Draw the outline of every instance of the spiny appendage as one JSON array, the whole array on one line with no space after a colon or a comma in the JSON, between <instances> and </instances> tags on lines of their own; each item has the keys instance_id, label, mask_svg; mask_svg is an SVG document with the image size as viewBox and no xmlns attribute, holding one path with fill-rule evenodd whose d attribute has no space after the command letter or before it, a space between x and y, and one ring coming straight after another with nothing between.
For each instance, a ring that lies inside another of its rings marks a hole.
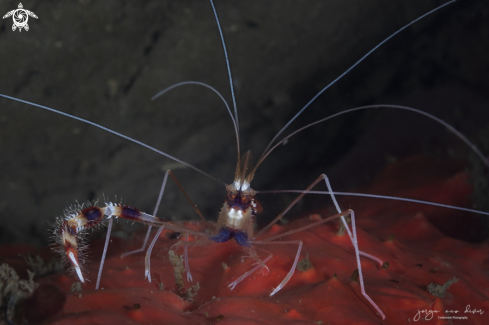
<instances>
[{"instance_id":1,"label":"spiny appendage","mask_svg":"<svg viewBox=\"0 0 489 325\"><path fill-rule=\"evenodd\" d=\"M82 266L86 261L86 252L87 246L84 237L84 231L87 229L94 229L101 225L106 208L100 208L89 202L68 207L64 212L62 216L57 219L53 232L53 237L56 243L55 251L58 252L65 262L84 284L85 278L82 270Z\"/></svg>"},{"instance_id":2,"label":"spiny appendage","mask_svg":"<svg viewBox=\"0 0 489 325\"><path fill-rule=\"evenodd\" d=\"M106 207L100 207L96 206L97 202L92 203L87 202L68 207L64 212L63 216L58 218L53 231L54 238L56 245L55 249L70 267L70 268L77 276L83 284L85 281L84 273L81 266L86 262L86 255L87 245L84 237L86 230L99 228L102 224L104 214L106 218L117 217L132 220L140 220L141 215L147 215L136 208L120 204L116 204L111 202L105 203Z\"/></svg>"}]
</instances>

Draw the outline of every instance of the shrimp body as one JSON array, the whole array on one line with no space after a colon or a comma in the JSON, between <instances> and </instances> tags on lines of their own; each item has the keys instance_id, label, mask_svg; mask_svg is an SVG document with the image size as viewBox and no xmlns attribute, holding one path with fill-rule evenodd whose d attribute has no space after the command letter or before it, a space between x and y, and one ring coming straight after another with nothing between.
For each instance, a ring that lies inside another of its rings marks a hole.
<instances>
[{"instance_id":1,"label":"shrimp body","mask_svg":"<svg viewBox=\"0 0 489 325\"><path fill-rule=\"evenodd\" d=\"M360 250L357 237L353 210L342 210L336 200L334 192L326 175L322 174L310 185L304 190L286 190L282 192L301 193L289 206L258 233L254 234L254 226L262 209L260 204L256 198L256 194L264 191L256 191L250 186L256 169L275 148L289 143L288 139L299 130L280 141L278 137L286 135L282 132L319 96L328 88L352 69L379 46L383 44L382 42L358 61L341 75L325 87L314 97L277 133L263 153L255 167L251 168L251 154L247 153L239 160L240 152L239 125L232 78L229 70L234 113L229 108L222 95L209 85L193 81L188 83L204 85L217 93L226 104L234 124L237 143L238 161L234 181L230 184L223 184L218 177L212 176L196 167L145 143L85 119L76 116L28 102L27 103L86 123L142 146L170 159L186 167L191 168L203 175L225 186L227 194L210 238L214 242L225 242L234 239L238 245L247 249L258 265L228 285L231 289L259 269L266 267L266 262L272 259L271 255L265 258L258 256L255 250L256 245L293 245L296 253L290 270L279 284L273 290L270 295L274 295L287 285L293 275L300 257L303 243L300 239L281 241L282 237L294 234L335 219L340 219L347 232L355 251L355 259L357 264L362 294L381 317L385 318L384 313L367 294L363 283L360 256L367 257L382 265L382 260L366 252ZM159 204L162 197L168 175L172 177L179 188L193 207L195 212L209 225L203 215L169 169L166 173L156 207L152 214L143 213L136 208L109 203L102 207L82 207L76 212L64 216L57 226L57 233L60 249L69 262L81 282L86 282L82 268L84 246L80 240L83 232L101 225L103 218L109 222L107 237L96 287L98 289L113 220L119 218L140 222L158 228L157 233L146 252L145 265L145 276L151 282L150 261L151 252L163 229L167 229L185 234L181 242L184 247L184 259L187 279L191 282L188 254L188 235L207 236L206 234L156 217ZM330 196L334 202L337 214L305 226L266 238L261 237L266 231L283 217L286 212L306 194L312 193L311 189L319 183L326 184L328 190L318 194ZM137 188L137 195L141 195L140 186L134 186L130 181L125 188ZM137 74L123 90L130 91ZM351 216L351 230L344 217ZM314 122L303 127L307 128L324 120ZM109 84L114 90L114 81L109 79ZM1 97L22 101L5 95ZM223 35L218 21L219 33ZM229 59L225 48L225 59ZM117 84L113 93L117 94ZM152 40L158 40L157 34ZM140 251L146 248L146 242ZM129 118L127 123L134 123ZM87 167L80 163L82 169ZM116 177L119 181L123 177ZM397 34L400 30L388 38ZM151 177L152 181L157 177Z\"/></svg>"},{"instance_id":2,"label":"shrimp body","mask_svg":"<svg viewBox=\"0 0 489 325\"><path fill-rule=\"evenodd\" d=\"M256 215L262 211L261 205L255 197L256 193L250 186L254 173L249 166L251 163L251 153L249 150L242 158L237 167L234 182L226 186L227 194L225 202L220 212L216 225L216 235L209 238L217 242L225 242L233 237L239 245L246 247L251 246L248 240L253 238L253 230L256 220ZM251 173L247 174L248 170Z\"/></svg>"}]
</instances>

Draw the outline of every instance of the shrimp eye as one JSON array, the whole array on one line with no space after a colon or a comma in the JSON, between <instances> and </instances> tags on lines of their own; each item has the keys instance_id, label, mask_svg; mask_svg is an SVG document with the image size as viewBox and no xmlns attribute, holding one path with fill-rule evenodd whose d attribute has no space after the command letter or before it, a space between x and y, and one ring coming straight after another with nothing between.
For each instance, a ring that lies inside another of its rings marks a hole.
<instances>
[{"instance_id":1,"label":"shrimp eye","mask_svg":"<svg viewBox=\"0 0 489 325\"><path fill-rule=\"evenodd\" d=\"M229 192L228 195L228 199L230 200L234 200L236 196L237 195L231 192Z\"/></svg>"}]
</instances>

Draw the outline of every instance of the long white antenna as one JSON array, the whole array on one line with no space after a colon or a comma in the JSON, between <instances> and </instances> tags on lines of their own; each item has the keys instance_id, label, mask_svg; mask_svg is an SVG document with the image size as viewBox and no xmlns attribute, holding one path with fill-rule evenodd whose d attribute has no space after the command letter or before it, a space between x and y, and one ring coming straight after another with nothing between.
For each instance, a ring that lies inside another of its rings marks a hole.
<instances>
[{"instance_id":1,"label":"long white antenna","mask_svg":"<svg viewBox=\"0 0 489 325\"><path fill-rule=\"evenodd\" d=\"M399 33L413 24L431 14L452 3L457 0L452 0L428 12L409 23L404 26L389 36L381 42L366 54L362 57L343 73L326 86L313 97L293 118L287 122L284 126L274 137L270 142L264 151L259 160L262 160L262 157L267 153L268 149L272 146L275 141L294 120L313 102L325 91L348 73L367 57L385 43Z\"/></svg>"},{"instance_id":2,"label":"long white antenna","mask_svg":"<svg viewBox=\"0 0 489 325\"><path fill-rule=\"evenodd\" d=\"M440 207L456 210L489 216L489 212L482 211L473 209L454 206L444 204L414 199L391 196L361 193L349 192L324 191L290 190L268 190L264 191L254 191L258 194L283 193L298 193L315 194L326 195L333 194L339 196L349 196L364 197L382 199L408 202L421 204Z\"/></svg>"},{"instance_id":3,"label":"long white antenna","mask_svg":"<svg viewBox=\"0 0 489 325\"><path fill-rule=\"evenodd\" d=\"M87 124L91 125L120 137L144 147L166 157L171 159L188 167L213 180L222 185L226 186L226 184L205 172L190 164L153 147L150 146L142 142L120 133L98 124L82 118L60 111L41 105L20 99L6 95L0 93L0 97L6 98L15 101L20 102L32 106L36 107L74 119Z\"/></svg>"},{"instance_id":4,"label":"long white antenna","mask_svg":"<svg viewBox=\"0 0 489 325\"><path fill-rule=\"evenodd\" d=\"M228 104L222 95L213 87L205 83L197 81L185 81L178 83L168 87L159 92L150 99L154 100L161 96L167 92L175 88L185 85L200 85L205 87L211 90L218 95L225 105L229 113L234 126L237 145L238 159L239 161L240 157L240 153L239 132L238 125L234 117Z\"/></svg>"},{"instance_id":5,"label":"long white antenna","mask_svg":"<svg viewBox=\"0 0 489 325\"><path fill-rule=\"evenodd\" d=\"M375 105L370 105L358 107L339 112L322 119L318 120L296 130L282 139L282 140L274 145L269 151L264 154L260 160L256 163L255 170L263 162L270 153L286 140L298 133L304 130L313 126L331 119L337 116L353 112L360 110L376 108L391 108L405 110L413 112L419 114L423 115L433 120L442 125L459 138L480 158L485 165L489 168L489 161L483 153L478 149L476 145L472 143L469 139L456 129L452 126L441 119L433 115L418 109L413 108L399 105L381 104Z\"/></svg>"},{"instance_id":6,"label":"long white antenna","mask_svg":"<svg viewBox=\"0 0 489 325\"><path fill-rule=\"evenodd\" d=\"M215 17L219 32L221 39L225 57L228 73L233 104L235 116L235 121L238 132L238 144L239 142L239 122L236 103L234 89L231 72L229 60L225 43L224 38L220 24L219 20L214 4L212 0L210 0L210 1ZM238 164L240 159L239 145L238 146Z\"/></svg>"}]
</instances>

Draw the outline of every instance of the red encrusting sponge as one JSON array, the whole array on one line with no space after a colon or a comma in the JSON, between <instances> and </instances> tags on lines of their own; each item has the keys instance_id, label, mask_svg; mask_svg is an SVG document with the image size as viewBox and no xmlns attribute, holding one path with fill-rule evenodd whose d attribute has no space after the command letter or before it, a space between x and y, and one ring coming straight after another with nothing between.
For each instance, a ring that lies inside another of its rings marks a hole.
<instances>
[{"instance_id":1,"label":"red encrusting sponge","mask_svg":"<svg viewBox=\"0 0 489 325\"><path fill-rule=\"evenodd\" d=\"M205 239L194 238L189 250L189 260L194 282L188 284L184 273L183 287L176 283L175 271L168 254L171 246L178 242L172 232L164 230L155 246L151 260L152 284L144 280L144 252L120 259L120 254L141 247L143 233L133 240L125 241L114 238L109 247L101 282L102 290L93 291L99 264L99 252L102 242L90 243L93 258L86 268L88 278L92 281L83 285L81 291L69 291L76 278L58 274L42 279L41 282L55 284L65 292L67 297L63 310L46 324L318 324L413 324L417 322L432 324L489 324L489 265L488 261L489 249L487 242L476 244L458 240L443 234L459 231L467 231L479 225L481 218L457 211L416 204L377 199L355 198L340 199L341 208L351 208L356 212L358 237L360 250L378 257L384 262L383 266L367 258L361 257L366 291L387 316L384 322L360 293L353 247L347 234L339 235L339 223L334 221L284 238L283 240L302 240L304 244L299 267L286 286L273 297L268 296L288 273L297 250L297 245L259 245L274 256L266 263L268 267L254 273L230 291L228 285L253 267L254 259L245 256L246 252L233 241L218 244ZM370 187L358 192L413 198L464 207L471 192L466 173L457 168L444 170L435 162L426 158L412 157L388 167ZM274 225L263 238L300 227L333 214L331 207L283 225ZM185 225L198 228L203 226L199 221ZM260 258L265 259L269 254L259 249ZM425 175L422 181L411 175ZM183 254L181 246L176 254ZM468 317L463 320L452 317Z\"/></svg>"}]
</instances>

